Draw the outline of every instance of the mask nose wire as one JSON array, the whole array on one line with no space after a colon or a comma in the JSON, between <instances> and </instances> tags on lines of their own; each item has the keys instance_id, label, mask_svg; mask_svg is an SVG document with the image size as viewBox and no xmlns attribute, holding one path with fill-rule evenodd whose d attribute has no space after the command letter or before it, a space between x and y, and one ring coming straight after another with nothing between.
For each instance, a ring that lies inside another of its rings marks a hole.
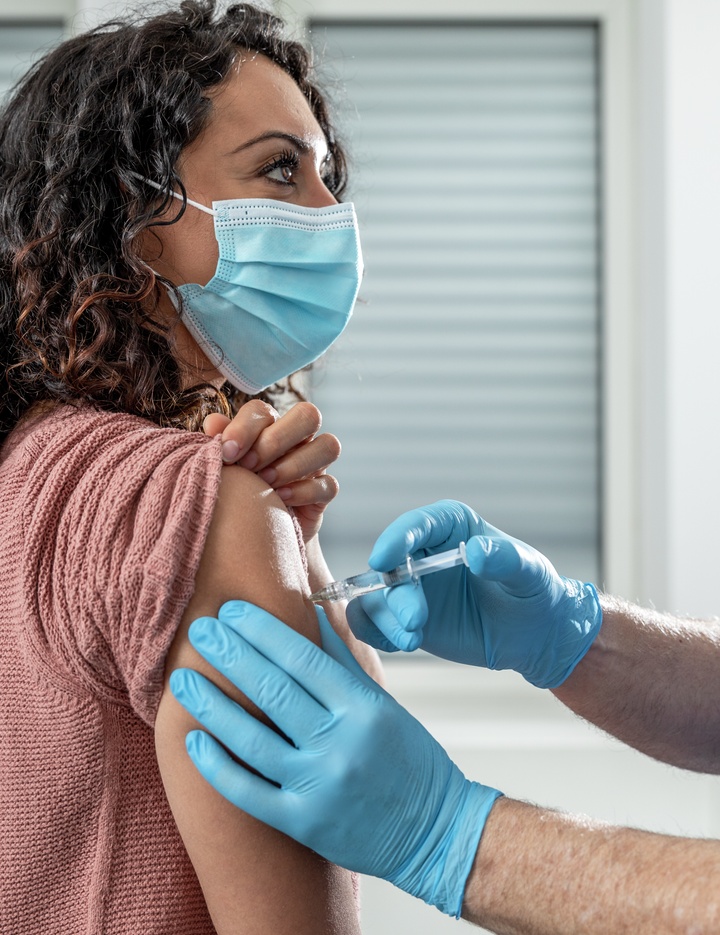
<instances>
[{"instance_id":1,"label":"mask nose wire","mask_svg":"<svg viewBox=\"0 0 720 935\"><path fill-rule=\"evenodd\" d=\"M214 209L206 207L206 206L189 198L184 199L181 195L173 191L169 192L173 197L182 202L185 200L187 203L212 216L215 217L216 213ZM163 186L137 173L131 171L129 174L142 181L161 192L165 192L166 190Z\"/></svg>"}]
</instances>

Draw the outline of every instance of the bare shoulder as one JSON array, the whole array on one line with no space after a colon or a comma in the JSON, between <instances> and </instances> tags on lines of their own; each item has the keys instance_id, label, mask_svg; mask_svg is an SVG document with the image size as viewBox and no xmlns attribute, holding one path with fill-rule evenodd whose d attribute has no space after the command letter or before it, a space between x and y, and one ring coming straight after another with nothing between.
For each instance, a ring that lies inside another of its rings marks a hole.
<instances>
[{"instance_id":1,"label":"bare shoulder","mask_svg":"<svg viewBox=\"0 0 720 935\"><path fill-rule=\"evenodd\" d=\"M319 644L319 631L314 610L308 599L309 589L292 520L280 498L262 479L241 467L225 466L222 471L217 500L195 581L194 593L184 613L166 661L164 699L171 696L168 685L169 675L176 667L192 667L217 683L229 695L253 710L252 706L232 684L223 678L198 655L189 642L188 633L191 622L201 616L215 616L226 601L245 600L261 606L313 641Z\"/></svg>"},{"instance_id":2,"label":"bare shoulder","mask_svg":"<svg viewBox=\"0 0 720 935\"><path fill-rule=\"evenodd\" d=\"M309 589L293 524L285 506L276 493L254 474L237 466L223 467L218 497L196 581L196 593L211 590L214 614L226 600L241 599L251 601L282 617L308 600ZM313 610L307 602L306 610Z\"/></svg>"},{"instance_id":3,"label":"bare shoulder","mask_svg":"<svg viewBox=\"0 0 720 935\"><path fill-rule=\"evenodd\" d=\"M200 726L174 699L168 685L169 675L176 667L188 667L200 672L256 716L263 716L238 690L207 663L189 643L188 630L192 621L201 616L216 616L221 604L234 599L248 600L273 613L290 626L319 643L319 632L293 524L281 500L259 477L239 467L223 467L218 497L195 581L195 590L167 657L164 689L157 717L155 735L158 762L171 809L201 885L218 935L278 935L359 935L350 873L327 863L322 858L231 805L205 781L189 759L184 745L187 732Z\"/></svg>"}]
</instances>

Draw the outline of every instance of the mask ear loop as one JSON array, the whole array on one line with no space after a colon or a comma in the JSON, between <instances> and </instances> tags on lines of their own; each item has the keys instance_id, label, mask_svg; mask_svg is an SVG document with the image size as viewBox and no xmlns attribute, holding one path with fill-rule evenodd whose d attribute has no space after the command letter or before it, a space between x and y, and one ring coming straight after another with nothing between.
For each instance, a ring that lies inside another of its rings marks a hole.
<instances>
[{"instance_id":1,"label":"mask ear loop","mask_svg":"<svg viewBox=\"0 0 720 935\"><path fill-rule=\"evenodd\" d=\"M200 203L188 198L183 199L181 195L173 191L169 192L173 197L182 202L186 201L187 203L212 216L215 217L216 213L214 209L209 208ZM142 181L161 192L165 193L166 189L159 184L130 170L129 174Z\"/></svg>"},{"instance_id":2,"label":"mask ear loop","mask_svg":"<svg viewBox=\"0 0 720 935\"><path fill-rule=\"evenodd\" d=\"M174 286L166 286L166 291L169 299L177 311L180 312L180 303L179 294ZM129 174L162 192L166 190L159 184L130 170ZM213 216L215 215L215 211L205 206L190 199L186 199L188 203ZM148 264L141 261L158 278L162 278L161 275ZM174 192L170 193L179 200L183 201L183 197Z\"/></svg>"}]
</instances>

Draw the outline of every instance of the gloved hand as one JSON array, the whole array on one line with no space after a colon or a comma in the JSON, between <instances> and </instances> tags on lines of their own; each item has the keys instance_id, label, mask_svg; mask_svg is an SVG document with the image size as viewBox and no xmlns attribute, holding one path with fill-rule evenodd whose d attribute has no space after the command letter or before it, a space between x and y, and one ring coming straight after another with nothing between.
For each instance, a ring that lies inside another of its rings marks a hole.
<instances>
[{"instance_id":1,"label":"gloved hand","mask_svg":"<svg viewBox=\"0 0 720 935\"><path fill-rule=\"evenodd\" d=\"M323 651L264 611L246 602L232 601L220 608L219 619L201 618L192 623L189 633L192 646L264 711L292 743L258 721L194 670L176 669L169 681L175 698L232 752L281 788L237 765L217 741L201 730L188 733L187 751L202 775L229 801L345 868L383 878L449 914L459 916L465 887L488 812L500 792L467 780L433 737L397 702L365 674L318 607Z\"/></svg>"},{"instance_id":2,"label":"gloved hand","mask_svg":"<svg viewBox=\"0 0 720 935\"><path fill-rule=\"evenodd\" d=\"M448 550L465 541L469 569L463 565L422 577L418 586L408 584L366 595L349 603L346 617L356 638L384 651L411 650L419 648L452 661L495 669L514 669L539 688L555 688L563 682L589 649L601 626L602 614L595 586L560 576L541 553L484 522L470 507L455 501L444 501L405 513L388 526L376 542L368 563L376 570L387 571L404 562L408 552L418 558Z\"/></svg>"}]
</instances>

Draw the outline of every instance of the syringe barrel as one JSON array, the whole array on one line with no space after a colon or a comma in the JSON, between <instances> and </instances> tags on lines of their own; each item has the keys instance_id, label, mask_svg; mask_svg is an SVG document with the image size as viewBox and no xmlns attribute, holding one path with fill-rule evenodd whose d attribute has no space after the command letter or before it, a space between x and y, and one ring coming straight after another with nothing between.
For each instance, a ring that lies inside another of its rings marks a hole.
<instances>
[{"instance_id":1,"label":"syringe barrel","mask_svg":"<svg viewBox=\"0 0 720 935\"><path fill-rule=\"evenodd\" d=\"M461 542L458 548L434 555L427 556L417 560L408 555L405 565L401 565L382 575L387 587L391 587L411 581L417 582L417 578L429 573L451 568L461 564L467 565L465 550L465 543Z\"/></svg>"},{"instance_id":2,"label":"syringe barrel","mask_svg":"<svg viewBox=\"0 0 720 935\"><path fill-rule=\"evenodd\" d=\"M410 567L411 563L409 555L408 560L405 565L399 566L387 572L382 573L382 577L386 587L393 587L397 585L405 583L412 580L413 574Z\"/></svg>"},{"instance_id":3,"label":"syringe barrel","mask_svg":"<svg viewBox=\"0 0 720 935\"><path fill-rule=\"evenodd\" d=\"M465 543L461 542L457 549L451 550L435 555L431 555L421 559L415 560L410 559L408 564L411 568L413 576L418 577L426 574L451 568L463 564L467 565L465 547Z\"/></svg>"}]
</instances>

